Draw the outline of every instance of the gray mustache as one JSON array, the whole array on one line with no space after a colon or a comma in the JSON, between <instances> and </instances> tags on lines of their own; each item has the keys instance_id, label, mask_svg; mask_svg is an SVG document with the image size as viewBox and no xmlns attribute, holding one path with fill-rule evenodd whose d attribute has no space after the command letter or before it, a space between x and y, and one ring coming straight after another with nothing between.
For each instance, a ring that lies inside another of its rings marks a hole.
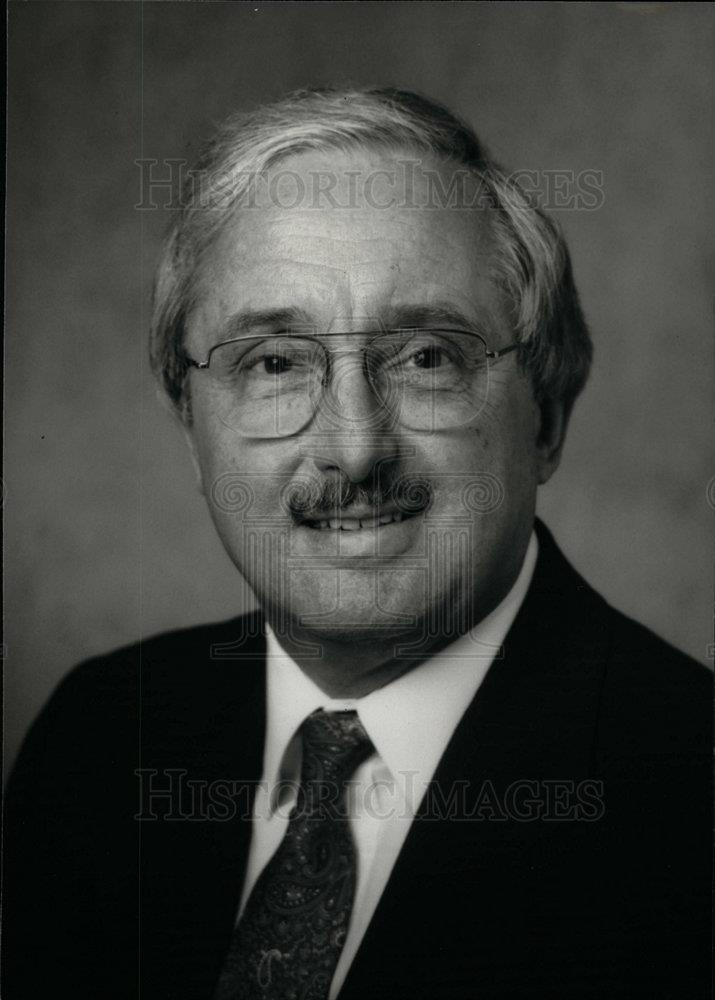
<instances>
[{"instance_id":1,"label":"gray mustache","mask_svg":"<svg viewBox=\"0 0 715 1000\"><path fill-rule=\"evenodd\" d=\"M339 510L346 512L353 506L367 506L377 509L388 506L396 508L406 514L415 514L427 509L432 504L433 490L429 481L421 477L405 476L397 478L392 477L388 480L375 477L369 481L355 483L345 478L303 482L296 485L287 495L287 505L290 512L296 518L304 517L308 512L312 515Z\"/></svg>"}]
</instances>

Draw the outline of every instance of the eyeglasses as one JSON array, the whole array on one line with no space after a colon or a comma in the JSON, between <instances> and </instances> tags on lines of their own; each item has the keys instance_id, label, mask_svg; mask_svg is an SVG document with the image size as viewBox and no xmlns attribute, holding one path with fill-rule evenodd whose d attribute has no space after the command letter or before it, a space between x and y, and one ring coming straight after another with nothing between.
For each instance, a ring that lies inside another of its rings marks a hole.
<instances>
[{"instance_id":1,"label":"eyeglasses","mask_svg":"<svg viewBox=\"0 0 715 1000\"><path fill-rule=\"evenodd\" d=\"M490 350L479 332L460 329L398 329L376 333L361 347L328 347L326 340L334 337L351 338L370 334L333 332L317 335L281 332L270 336L251 336L232 339L214 345L202 362L186 356L187 364L209 375L216 391L220 419L242 436L259 439L288 437L309 426L320 407L325 416L344 423L344 405L341 401L341 386L351 369L342 362L348 357L362 354L362 372L372 390L374 405L363 415L350 422L365 427L385 420L387 415L402 427L417 431L435 431L462 428L474 422L487 403L491 368L500 358L522 346L516 342L500 350Z\"/></svg>"}]
</instances>

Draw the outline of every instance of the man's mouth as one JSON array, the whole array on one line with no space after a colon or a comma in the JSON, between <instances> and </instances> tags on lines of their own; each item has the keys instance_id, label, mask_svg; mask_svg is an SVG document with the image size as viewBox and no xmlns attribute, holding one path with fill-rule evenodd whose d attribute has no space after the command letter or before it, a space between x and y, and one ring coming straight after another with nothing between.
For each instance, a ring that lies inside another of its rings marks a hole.
<instances>
[{"instance_id":1,"label":"man's mouth","mask_svg":"<svg viewBox=\"0 0 715 1000\"><path fill-rule=\"evenodd\" d=\"M345 511L311 512L301 516L299 520L300 525L319 531L341 531L354 532L362 530L373 530L395 523L399 523L416 515L422 511L408 512L392 508L388 509L349 509Z\"/></svg>"}]
</instances>

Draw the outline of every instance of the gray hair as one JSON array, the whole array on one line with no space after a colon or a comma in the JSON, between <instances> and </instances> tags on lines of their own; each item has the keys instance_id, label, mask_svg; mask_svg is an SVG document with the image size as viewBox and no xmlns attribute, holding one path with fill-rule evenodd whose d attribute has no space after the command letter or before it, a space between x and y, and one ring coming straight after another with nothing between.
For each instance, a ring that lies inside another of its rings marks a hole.
<instances>
[{"instance_id":1,"label":"gray hair","mask_svg":"<svg viewBox=\"0 0 715 1000\"><path fill-rule=\"evenodd\" d=\"M288 156L309 150L350 152L356 149L413 153L451 162L474 177L488 199L496 249L492 263L494 277L508 298L515 338L524 345L519 361L529 374L537 399L558 398L570 408L586 381L592 356L592 345L575 288L568 249L558 227L487 154L473 130L444 107L412 92L382 88L361 90L317 89L296 92L273 104L230 117L208 143L186 181L177 216L167 236L155 279L150 350L152 369L182 418L191 420L185 385L188 368L184 345L186 319L197 299L196 277L201 259L225 224L244 203L251 181Z\"/></svg>"}]
</instances>

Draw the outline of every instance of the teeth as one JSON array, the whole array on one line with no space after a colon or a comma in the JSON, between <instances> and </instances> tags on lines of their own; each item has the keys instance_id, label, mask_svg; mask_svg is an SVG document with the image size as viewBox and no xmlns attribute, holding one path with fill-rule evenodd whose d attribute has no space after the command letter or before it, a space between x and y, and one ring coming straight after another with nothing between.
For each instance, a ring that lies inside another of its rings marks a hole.
<instances>
[{"instance_id":1,"label":"teeth","mask_svg":"<svg viewBox=\"0 0 715 1000\"><path fill-rule=\"evenodd\" d=\"M374 528L392 523L401 523L404 515L400 510L395 512L383 514L376 518L372 517L359 519L355 518L333 518L308 522L315 530L329 530L356 531L368 528Z\"/></svg>"}]
</instances>

